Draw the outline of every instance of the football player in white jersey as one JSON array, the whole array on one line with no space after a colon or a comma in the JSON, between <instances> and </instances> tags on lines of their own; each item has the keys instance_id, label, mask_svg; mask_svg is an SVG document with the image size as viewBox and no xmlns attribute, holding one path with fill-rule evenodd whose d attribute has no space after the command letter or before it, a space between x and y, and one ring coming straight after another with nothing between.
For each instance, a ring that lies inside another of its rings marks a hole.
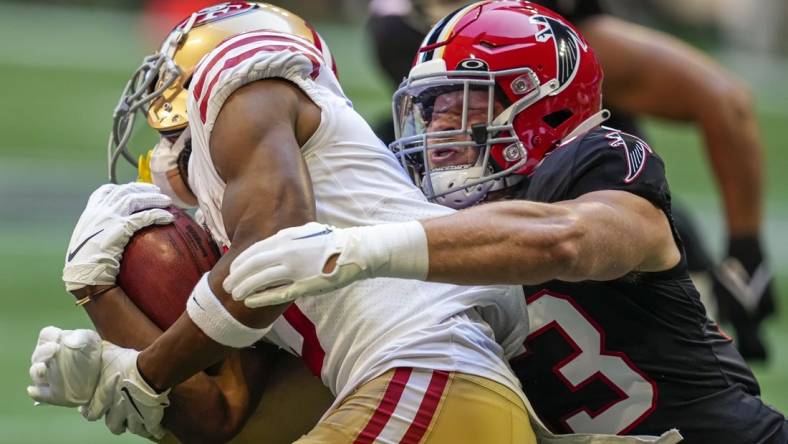
<instances>
[{"instance_id":1,"label":"football player in white jersey","mask_svg":"<svg viewBox=\"0 0 788 444\"><path fill-rule=\"evenodd\" d=\"M39 402L80 407L89 420L104 418L113 433L128 431L156 439L164 435L163 418L167 411L167 424L178 422L181 413L206 407L190 404L168 411L166 406L179 400L177 384L204 377L198 374L234 350L250 347L263 338L301 357L337 398L318 426L298 442L535 442L524 397L505 360L522 352L524 304L521 290L511 287L461 287L400 279L371 280L339 290L341 297L329 294L292 304L261 308L248 301L235 301L221 288L233 260L249 246L282 228L316 221L341 226L398 222L447 214L451 211L427 202L344 96L332 69L329 52L315 32L290 13L261 3L229 2L198 12L177 27L162 47L132 79L115 114L112 161L129 155L126 147L137 109L148 107L149 122L162 133L162 140L141 168L165 192L146 184L106 185L94 192L73 234L63 274L67 288L88 305L123 294L114 284L123 247L136 229L172 220L162 208L173 202L198 205L208 230L227 253L195 287L183 317L141 352L109 343L86 331L43 330L33 356L31 396ZM417 254L384 260L385 266L409 276L424 258ZM413 221L411 230L383 233L390 243L401 243L422 229ZM301 237L311 237L313 224L302 229Z\"/></svg>"}]
</instances>

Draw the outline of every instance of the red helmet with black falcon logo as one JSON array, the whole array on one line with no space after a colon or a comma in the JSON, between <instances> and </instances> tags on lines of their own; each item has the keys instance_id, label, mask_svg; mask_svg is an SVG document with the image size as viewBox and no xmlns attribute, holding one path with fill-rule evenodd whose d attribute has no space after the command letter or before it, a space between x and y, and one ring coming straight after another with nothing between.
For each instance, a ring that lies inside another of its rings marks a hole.
<instances>
[{"instance_id":1,"label":"red helmet with black falcon logo","mask_svg":"<svg viewBox=\"0 0 788 444\"><path fill-rule=\"evenodd\" d=\"M478 1L455 11L438 22L427 35L416 56L412 69L395 94L393 108L397 140L390 146L428 198L442 204L458 208L472 205L484 199L488 192L513 185L534 169L549 151L571 138L601 123L607 117L607 111L601 110L602 69L592 49L576 29L558 14L529 1Z\"/></svg>"}]
</instances>

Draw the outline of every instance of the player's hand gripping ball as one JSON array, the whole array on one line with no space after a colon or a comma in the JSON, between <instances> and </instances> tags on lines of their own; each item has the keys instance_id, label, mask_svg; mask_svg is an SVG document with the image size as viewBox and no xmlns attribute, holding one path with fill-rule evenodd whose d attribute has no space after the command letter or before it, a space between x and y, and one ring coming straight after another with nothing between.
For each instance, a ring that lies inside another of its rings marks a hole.
<instances>
[{"instance_id":1,"label":"player's hand gripping ball","mask_svg":"<svg viewBox=\"0 0 788 444\"><path fill-rule=\"evenodd\" d=\"M74 291L90 286L114 284L119 268L119 263L125 247L131 237L138 231L145 227L156 224L169 224L173 219L173 215L163 209L171 204L171 199L160 192L159 188L151 184L139 183L120 184L105 184L92 193L83 212L78 221L71 237L66 255L62 278L68 291Z\"/></svg>"}]
</instances>

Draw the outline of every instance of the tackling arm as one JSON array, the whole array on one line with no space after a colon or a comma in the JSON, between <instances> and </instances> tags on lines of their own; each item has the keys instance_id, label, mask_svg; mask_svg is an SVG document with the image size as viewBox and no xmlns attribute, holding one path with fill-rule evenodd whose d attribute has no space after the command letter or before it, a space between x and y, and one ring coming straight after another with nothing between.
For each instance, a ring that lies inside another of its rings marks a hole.
<instances>
[{"instance_id":1,"label":"tackling arm","mask_svg":"<svg viewBox=\"0 0 788 444\"><path fill-rule=\"evenodd\" d=\"M581 25L581 30L595 50L605 70L604 97L608 105L629 112L682 121L696 123L703 133L705 146L724 202L729 233L734 236L758 235L762 220L763 168L763 153L752 98L742 83L712 60L695 49L669 35L607 16L585 20Z\"/></svg>"},{"instance_id":2,"label":"tackling arm","mask_svg":"<svg viewBox=\"0 0 788 444\"><path fill-rule=\"evenodd\" d=\"M341 288L357 280L378 277L392 277L469 285L534 284L556 279L572 281L591 280L612 280L633 271L665 271L679 263L680 255L665 213L646 199L625 191L605 190L587 193L574 200L548 204L525 201L506 201L482 205L435 219L339 229L314 223L284 230L252 246L238 258L224 286L234 297L254 306L268 306Z\"/></svg>"},{"instance_id":3,"label":"tackling arm","mask_svg":"<svg viewBox=\"0 0 788 444\"><path fill-rule=\"evenodd\" d=\"M218 116L210 142L212 158L219 174L226 184L222 211L226 229L232 241L232 247L218 262L208 276L209 289L228 313L247 328L260 329L268 326L286 309L285 305L263 309L249 309L241 302L234 301L222 288L221 283L229 273L231 261L249 245L286 227L315 220L315 208L308 173L300 153L300 147L319 125L320 109L293 84L282 80L261 80L240 88L228 98ZM217 342L206 334L189 315L184 314L161 336L140 354L137 363L140 373L155 388L171 387L223 358L231 348Z\"/></svg>"},{"instance_id":4,"label":"tackling arm","mask_svg":"<svg viewBox=\"0 0 788 444\"><path fill-rule=\"evenodd\" d=\"M422 221L427 237L429 256L428 280L461 284L534 284L556 279L571 281L616 279L632 271L661 271L674 266L680 257L665 214L645 199L624 191L598 191L586 194L574 200L548 204L525 201L505 201L478 206L444 217Z\"/></svg>"}]
</instances>

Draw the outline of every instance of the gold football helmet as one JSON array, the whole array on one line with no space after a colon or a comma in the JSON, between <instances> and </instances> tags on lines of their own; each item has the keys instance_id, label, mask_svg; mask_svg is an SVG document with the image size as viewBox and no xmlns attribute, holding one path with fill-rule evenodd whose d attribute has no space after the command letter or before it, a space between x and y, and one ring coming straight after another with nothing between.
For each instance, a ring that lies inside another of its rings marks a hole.
<instances>
[{"instance_id":1,"label":"gold football helmet","mask_svg":"<svg viewBox=\"0 0 788 444\"><path fill-rule=\"evenodd\" d=\"M142 64L134 73L125 87L113 114L113 123L108 145L109 179L113 182L117 181L116 171L118 160L122 157L137 168L139 162L127 149L138 111L146 114L148 125L170 140L175 140L188 124L187 108L188 88L195 69L202 58L222 42L236 35L252 31L268 30L293 34L309 41L322 51L327 66L336 67L326 44L313 28L300 17L284 9L265 3L233 1L215 5L195 12L173 29L155 54L145 57ZM141 176L149 175L149 171L140 171ZM140 170L144 165L148 161L140 161Z\"/></svg>"}]
</instances>

